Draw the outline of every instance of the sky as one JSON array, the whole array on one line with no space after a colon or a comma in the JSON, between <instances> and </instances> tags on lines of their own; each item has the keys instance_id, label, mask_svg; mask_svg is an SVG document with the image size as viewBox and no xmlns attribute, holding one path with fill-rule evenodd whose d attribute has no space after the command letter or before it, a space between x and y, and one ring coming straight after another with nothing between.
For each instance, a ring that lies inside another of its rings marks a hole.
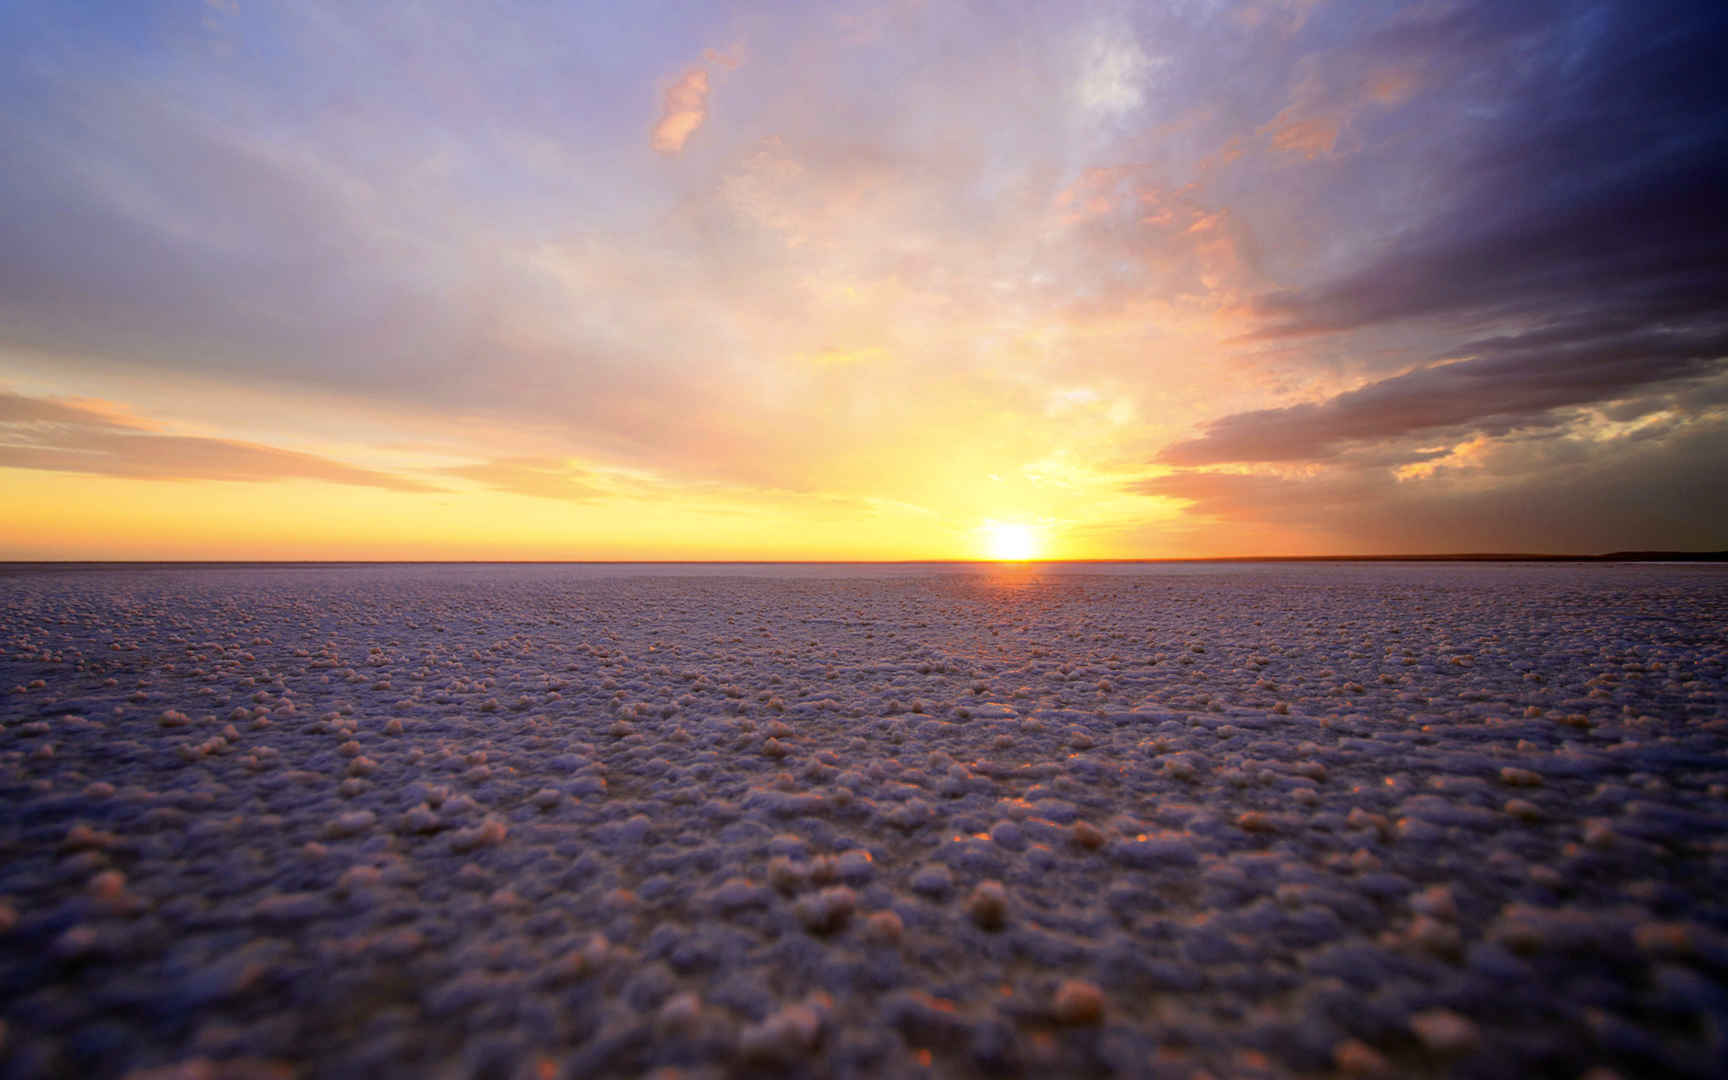
<instances>
[{"instance_id":1,"label":"sky","mask_svg":"<svg viewBox=\"0 0 1728 1080\"><path fill-rule=\"evenodd\" d=\"M685 2L174 0L144 4L0 3L0 559L786 559L1109 558L1728 548L1728 6L1714 0L1296 0Z\"/></svg>"}]
</instances>

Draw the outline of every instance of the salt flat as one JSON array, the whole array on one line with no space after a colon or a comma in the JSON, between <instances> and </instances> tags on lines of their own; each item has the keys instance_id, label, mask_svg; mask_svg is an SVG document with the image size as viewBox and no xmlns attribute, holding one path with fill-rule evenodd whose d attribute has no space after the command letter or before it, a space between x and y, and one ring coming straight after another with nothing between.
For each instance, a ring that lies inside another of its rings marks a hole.
<instances>
[{"instance_id":1,"label":"salt flat","mask_svg":"<svg viewBox=\"0 0 1728 1080\"><path fill-rule=\"evenodd\" d=\"M0 1076L359 1076L832 1075L1212 1075L1707 1076L1728 1074L1728 571L1712 566L1489 564L1144 566L414 566L118 570L0 576Z\"/></svg>"}]
</instances>

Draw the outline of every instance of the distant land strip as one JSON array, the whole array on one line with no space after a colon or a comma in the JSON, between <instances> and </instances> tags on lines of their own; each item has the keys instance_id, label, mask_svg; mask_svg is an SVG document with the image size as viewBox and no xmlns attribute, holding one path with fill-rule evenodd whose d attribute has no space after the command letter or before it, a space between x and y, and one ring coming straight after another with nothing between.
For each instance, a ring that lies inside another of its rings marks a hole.
<instances>
[{"instance_id":1,"label":"distant land strip","mask_svg":"<svg viewBox=\"0 0 1728 1080\"><path fill-rule=\"evenodd\" d=\"M568 560L29 560L0 562L0 576L48 572L86 571L169 570L277 568L331 569L400 566L918 566L1023 565L1017 561L971 559L889 560ZM1222 556L1216 557L1024 560L1024 565L1109 565L1319 563L1624 563L1653 562L1728 563L1728 550L1700 551L1636 550L1594 554L1528 553L1483 553L1263 556Z\"/></svg>"}]
</instances>

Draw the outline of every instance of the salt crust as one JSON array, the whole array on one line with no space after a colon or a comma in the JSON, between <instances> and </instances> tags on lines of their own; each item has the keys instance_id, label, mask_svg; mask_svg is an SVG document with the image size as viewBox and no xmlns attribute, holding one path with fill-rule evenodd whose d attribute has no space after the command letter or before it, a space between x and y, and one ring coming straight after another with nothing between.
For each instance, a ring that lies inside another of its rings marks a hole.
<instances>
[{"instance_id":1,"label":"salt crust","mask_svg":"<svg viewBox=\"0 0 1728 1080\"><path fill-rule=\"evenodd\" d=\"M1720 1075L1728 964L1728 726L1722 709L1728 576L1711 567L1343 566L1170 568L689 570L407 567L13 574L0 580L0 1049L10 1076L206 1077L801 1073L811 1075L1165 1075Z\"/></svg>"}]
</instances>

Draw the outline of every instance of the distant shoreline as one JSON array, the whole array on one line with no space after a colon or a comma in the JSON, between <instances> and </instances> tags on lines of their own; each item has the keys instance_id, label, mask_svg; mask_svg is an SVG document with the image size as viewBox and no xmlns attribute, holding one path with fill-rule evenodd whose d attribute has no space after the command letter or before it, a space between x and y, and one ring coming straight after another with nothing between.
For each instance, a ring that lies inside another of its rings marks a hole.
<instances>
[{"instance_id":1,"label":"distant shoreline","mask_svg":"<svg viewBox=\"0 0 1728 1080\"><path fill-rule=\"evenodd\" d=\"M834 560L688 560L139 560L34 560L0 561L0 574L80 570L302 568L336 569L393 566L963 566L1020 565L1076 566L1095 565L1162 565L1288 563L1550 563L1581 564L1656 563L1728 563L1728 550L1716 551L1624 551L1601 554L1485 553L1203 557L1029 560L1019 563L980 559Z\"/></svg>"}]
</instances>

